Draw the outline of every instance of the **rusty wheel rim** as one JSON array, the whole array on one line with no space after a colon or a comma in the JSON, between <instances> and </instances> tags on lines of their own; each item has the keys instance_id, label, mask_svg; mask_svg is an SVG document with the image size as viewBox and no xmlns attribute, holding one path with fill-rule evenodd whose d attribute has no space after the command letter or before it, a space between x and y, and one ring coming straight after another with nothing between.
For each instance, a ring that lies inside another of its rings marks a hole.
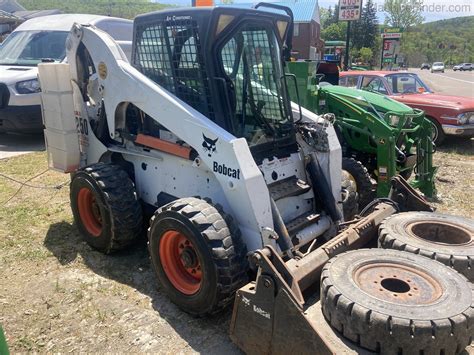
<instances>
[{"instance_id":1,"label":"rusty wheel rim","mask_svg":"<svg viewBox=\"0 0 474 355\"><path fill-rule=\"evenodd\" d=\"M77 198L78 204L78 209L82 224L89 234L95 237L99 237L102 232L102 218L99 206L93 193L89 188L84 187L79 190Z\"/></svg>"},{"instance_id":2,"label":"rusty wheel rim","mask_svg":"<svg viewBox=\"0 0 474 355\"><path fill-rule=\"evenodd\" d=\"M364 265L354 271L353 278L358 286L369 295L378 299L404 305L413 305L428 304L432 303L441 297L443 288L440 283L427 272L423 270L395 263L380 262L380 263Z\"/></svg>"},{"instance_id":3,"label":"rusty wheel rim","mask_svg":"<svg viewBox=\"0 0 474 355\"><path fill-rule=\"evenodd\" d=\"M198 292L201 286L202 277L201 262L193 244L185 235L177 231L169 230L162 235L159 245L159 254L162 267L168 279L174 287L180 292L186 295L192 295Z\"/></svg>"},{"instance_id":4,"label":"rusty wheel rim","mask_svg":"<svg viewBox=\"0 0 474 355\"><path fill-rule=\"evenodd\" d=\"M470 244L473 239L472 233L468 230L460 226L440 221L426 221L424 222L416 222L408 224L407 227L408 232L414 237L440 245L449 245L451 246L456 245L460 246Z\"/></svg>"}]
</instances>

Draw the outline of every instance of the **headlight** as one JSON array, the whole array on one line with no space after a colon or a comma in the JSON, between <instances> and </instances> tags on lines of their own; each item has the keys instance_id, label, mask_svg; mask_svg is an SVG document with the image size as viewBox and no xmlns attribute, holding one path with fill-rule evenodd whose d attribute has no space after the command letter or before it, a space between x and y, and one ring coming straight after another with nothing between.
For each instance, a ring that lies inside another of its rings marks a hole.
<instances>
[{"instance_id":1,"label":"headlight","mask_svg":"<svg viewBox=\"0 0 474 355\"><path fill-rule=\"evenodd\" d=\"M392 126L397 127L399 123L400 119L400 117L396 115L389 115L388 120L390 121L388 122L390 126Z\"/></svg>"},{"instance_id":2,"label":"headlight","mask_svg":"<svg viewBox=\"0 0 474 355\"><path fill-rule=\"evenodd\" d=\"M468 124L474 124L474 112L466 112L458 115L457 117L459 124L463 124L461 125Z\"/></svg>"},{"instance_id":3,"label":"headlight","mask_svg":"<svg viewBox=\"0 0 474 355\"><path fill-rule=\"evenodd\" d=\"M28 94L37 93L41 91L41 90L38 79L34 79L30 80L24 81L16 83L16 89L19 94Z\"/></svg>"}]
</instances>

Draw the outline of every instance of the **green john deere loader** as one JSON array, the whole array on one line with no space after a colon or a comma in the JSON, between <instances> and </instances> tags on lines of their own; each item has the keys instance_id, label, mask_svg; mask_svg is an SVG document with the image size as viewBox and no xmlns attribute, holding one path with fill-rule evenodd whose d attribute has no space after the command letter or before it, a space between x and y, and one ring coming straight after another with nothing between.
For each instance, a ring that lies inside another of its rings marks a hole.
<instances>
[{"instance_id":1,"label":"green john deere loader","mask_svg":"<svg viewBox=\"0 0 474 355\"><path fill-rule=\"evenodd\" d=\"M387 197L390 190L390 179L399 174L408 180L414 171L415 175L410 182L412 186L418 189L427 197L434 197L436 193L434 178L436 170L431 160L435 149L430 135L431 127L423 111L411 108L403 104L377 93L338 86L339 73L336 65L328 62L299 61L287 63L287 70L296 77L297 91L294 86L290 91L293 101L299 101L302 106L311 111L322 114L330 112L335 114L335 124L343 150L343 168L355 182L359 196L359 207L362 208L376 197Z\"/></svg>"}]
</instances>

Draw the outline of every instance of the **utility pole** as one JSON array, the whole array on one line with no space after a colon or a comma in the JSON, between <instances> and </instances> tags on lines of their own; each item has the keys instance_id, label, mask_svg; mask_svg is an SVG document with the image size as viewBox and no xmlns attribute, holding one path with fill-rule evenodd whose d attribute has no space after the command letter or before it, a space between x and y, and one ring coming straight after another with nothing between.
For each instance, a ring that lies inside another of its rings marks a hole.
<instances>
[{"instance_id":1,"label":"utility pole","mask_svg":"<svg viewBox=\"0 0 474 355\"><path fill-rule=\"evenodd\" d=\"M351 21L347 21L347 25L346 40L346 48L344 62L344 70L346 71L348 70L349 60L349 53L350 37L350 33Z\"/></svg>"},{"instance_id":2,"label":"utility pole","mask_svg":"<svg viewBox=\"0 0 474 355\"><path fill-rule=\"evenodd\" d=\"M339 0L338 15L338 21L347 21L346 44L344 62L344 70L348 70L349 66L350 38L350 34L351 22L359 20L361 16L362 0Z\"/></svg>"}]
</instances>

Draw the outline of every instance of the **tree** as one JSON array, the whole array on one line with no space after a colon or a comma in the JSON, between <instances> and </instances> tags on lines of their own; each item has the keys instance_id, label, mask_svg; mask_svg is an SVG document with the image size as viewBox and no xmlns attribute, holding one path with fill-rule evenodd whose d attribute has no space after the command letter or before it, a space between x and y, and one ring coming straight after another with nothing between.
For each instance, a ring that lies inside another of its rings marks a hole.
<instances>
[{"instance_id":1,"label":"tree","mask_svg":"<svg viewBox=\"0 0 474 355\"><path fill-rule=\"evenodd\" d=\"M321 31L321 36L325 41L340 40L344 40L346 35L346 23L340 22L339 23L335 23L330 25L326 28Z\"/></svg>"},{"instance_id":2,"label":"tree","mask_svg":"<svg viewBox=\"0 0 474 355\"><path fill-rule=\"evenodd\" d=\"M372 60L373 54L373 52L371 48L363 47L359 50L359 56L360 58L363 63L368 63Z\"/></svg>"},{"instance_id":3,"label":"tree","mask_svg":"<svg viewBox=\"0 0 474 355\"><path fill-rule=\"evenodd\" d=\"M362 11L360 20L354 22L352 28L352 47L359 49L363 47L369 48L374 51L376 44L376 39L378 35L378 24L375 5L372 0L367 0L364 7Z\"/></svg>"},{"instance_id":4,"label":"tree","mask_svg":"<svg viewBox=\"0 0 474 355\"><path fill-rule=\"evenodd\" d=\"M414 26L421 24L424 19L421 13L422 12L423 0L386 0L384 6L385 11L387 14L385 21L386 24L392 27L399 27L403 28L408 29Z\"/></svg>"}]
</instances>

